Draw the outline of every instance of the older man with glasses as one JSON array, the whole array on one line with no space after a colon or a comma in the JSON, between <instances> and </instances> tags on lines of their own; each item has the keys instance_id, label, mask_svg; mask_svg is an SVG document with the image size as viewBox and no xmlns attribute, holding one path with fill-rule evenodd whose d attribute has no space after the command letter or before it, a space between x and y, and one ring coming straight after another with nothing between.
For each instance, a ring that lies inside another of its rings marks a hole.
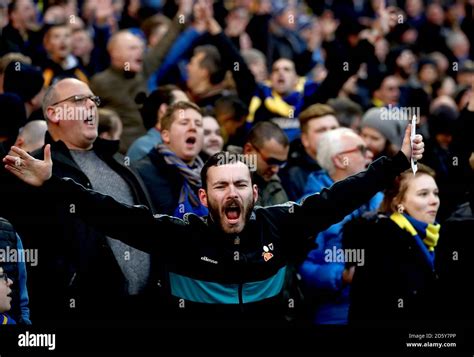
<instances>
[{"instance_id":1,"label":"older man with glasses","mask_svg":"<svg viewBox=\"0 0 474 357\"><path fill-rule=\"evenodd\" d=\"M333 252L341 252L343 231L344 224L368 211L376 211L384 196L380 191L366 203L348 215L341 221L333 225L326 230L319 233L316 238L317 248L311 251L299 269L306 289L311 295L320 296L317 303L313 304L312 309L314 313L313 318L314 324L346 324L348 319L349 297L349 285L352 279L354 268L346 268L345 263L355 263L339 261ZM338 128L323 134L317 148L317 161L323 169L313 173L309 176L305 191L307 195L314 194L332 186L336 182L341 181L350 176L365 170L372 161L373 155L360 136L350 129L346 128Z\"/></svg>"},{"instance_id":2,"label":"older man with glasses","mask_svg":"<svg viewBox=\"0 0 474 357\"><path fill-rule=\"evenodd\" d=\"M139 315L138 308L147 306L143 301L143 295L150 285L150 256L121 242L108 237L92 228L76 217L76 202L58 197L45 197L39 193L26 196L28 205L19 208L11 219L23 238L25 247L39 249L38 267L30 269L30 290L32 319L63 319L86 318L88 313L108 319L119 310L128 312L132 319ZM118 141L109 141L98 138L98 107L100 100L85 83L76 79L68 78L57 82L48 88L43 101L43 109L48 128L45 138L45 145L50 144L56 174L61 177L68 177L84 186L109 195L118 201L130 205L142 204L150 207L148 194L139 177L130 170L126 159L118 154ZM51 289L45 290L43 284L44 276L48 276L51 282ZM43 148L32 155L42 159Z\"/></svg>"}]
</instances>

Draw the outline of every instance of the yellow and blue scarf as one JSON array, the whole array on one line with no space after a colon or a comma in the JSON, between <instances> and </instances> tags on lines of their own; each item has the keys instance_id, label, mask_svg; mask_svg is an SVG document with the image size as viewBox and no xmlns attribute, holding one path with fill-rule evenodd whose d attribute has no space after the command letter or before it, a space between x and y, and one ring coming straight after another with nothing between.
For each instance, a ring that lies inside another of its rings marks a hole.
<instances>
[{"instance_id":1,"label":"yellow and blue scarf","mask_svg":"<svg viewBox=\"0 0 474 357\"><path fill-rule=\"evenodd\" d=\"M5 325L16 324L15 320L14 320L9 316L6 314L0 313L0 324Z\"/></svg>"},{"instance_id":2,"label":"yellow and blue scarf","mask_svg":"<svg viewBox=\"0 0 474 357\"><path fill-rule=\"evenodd\" d=\"M396 223L400 228L409 232L414 238L424 255L427 261L432 268L434 268L435 250L439 237L440 224L428 224L415 219L407 214L396 212L390 216L390 219Z\"/></svg>"}]
</instances>

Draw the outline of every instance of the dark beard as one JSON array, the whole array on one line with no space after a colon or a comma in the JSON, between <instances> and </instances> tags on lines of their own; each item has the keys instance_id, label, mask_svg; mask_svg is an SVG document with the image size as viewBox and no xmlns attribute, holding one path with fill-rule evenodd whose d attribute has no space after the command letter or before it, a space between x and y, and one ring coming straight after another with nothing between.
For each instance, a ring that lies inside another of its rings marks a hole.
<instances>
[{"instance_id":1,"label":"dark beard","mask_svg":"<svg viewBox=\"0 0 474 357\"><path fill-rule=\"evenodd\" d=\"M222 225L220 213L219 208L215 205L213 201L208 199L208 206L209 216L214 223L218 225L221 230L224 231L224 229ZM241 211L241 214L244 218L244 226L246 225L249 220L254 208L255 204L252 199L248 206Z\"/></svg>"}]
</instances>

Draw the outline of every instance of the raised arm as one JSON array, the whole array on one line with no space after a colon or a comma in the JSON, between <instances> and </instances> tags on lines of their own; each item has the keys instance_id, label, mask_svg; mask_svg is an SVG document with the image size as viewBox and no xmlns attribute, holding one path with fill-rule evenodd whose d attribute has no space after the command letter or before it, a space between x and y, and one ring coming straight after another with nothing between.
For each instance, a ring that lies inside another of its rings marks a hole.
<instances>
[{"instance_id":1,"label":"raised arm","mask_svg":"<svg viewBox=\"0 0 474 357\"><path fill-rule=\"evenodd\" d=\"M285 235L291 238L297 236L303 239L313 237L317 233L340 221L347 215L368 201L378 192L387 188L400 173L411 167L408 159L412 154L410 136L410 124L406 130L401 150L394 158L381 158L372 163L367 170L354 175L336 183L328 189L324 189L321 193L308 196L299 204L291 204L281 218L284 223ZM421 135L416 135L413 144L413 157L417 160L421 159L424 147Z\"/></svg>"},{"instance_id":2,"label":"raised arm","mask_svg":"<svg viewBox=\"0 0 474 357\"><path fill-rule=\"evenodd\" d=\"M3 160L8 171L26 183L46 192L48 196L54 199L68 200L74 206L74 212L85 221L107 235L120 240L127 244L143 251L150 252L160 249L168 249L168 245L177 241L179 237L183 237L180 231L185 229L184 221L165 215L155 218L150 210L144 206L131 206L123 204L110 197L85 188L70 178L61 178L52 175L52 165L50 145L46 145L44 152L44 160L35 159L23 150L12 146L12 151L19 156L7 155ZM154 232L159 232L160 239L156 238ZM176 237L170 240L165 237Z\"/></svg>"}]
</instances>

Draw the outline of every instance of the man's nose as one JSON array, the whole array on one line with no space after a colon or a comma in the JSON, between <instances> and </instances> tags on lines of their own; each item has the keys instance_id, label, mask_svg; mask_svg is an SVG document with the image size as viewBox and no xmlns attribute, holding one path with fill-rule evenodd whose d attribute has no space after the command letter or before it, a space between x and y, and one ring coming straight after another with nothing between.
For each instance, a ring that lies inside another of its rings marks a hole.
<instances>
[{"instance_id":1,"label":"man's nose","mask_svg":"<svg viewBox=\"0 0 474 357\"><path fill-rule=\"evenodd\" d=\"M9 286L13 285L13 282L11 278L8 278L7 282L7 286L11 287Z\"/></svg>"},{"instance_id":2,"label":"man's nose","mask_svg":"<svg viewBox=\"0 0 474 357\"><path fill-rule=\"evenodd\" d=\"M197 128L197 127L196 123L192 120L189 121L189 127L188 125L189 129L191 129L196 130Z\"/></svg>"},{"instance_id":3,"label":"man's nose","mask_svg":"<svg viewBox=\"0 0 474 357\"><path fill-rule=\"evenodd\" d=\"M228 193L229 197L237 197L237 191L235 186L233 185L229 185L229 189Z\"/></svg>"}]
</instances>

